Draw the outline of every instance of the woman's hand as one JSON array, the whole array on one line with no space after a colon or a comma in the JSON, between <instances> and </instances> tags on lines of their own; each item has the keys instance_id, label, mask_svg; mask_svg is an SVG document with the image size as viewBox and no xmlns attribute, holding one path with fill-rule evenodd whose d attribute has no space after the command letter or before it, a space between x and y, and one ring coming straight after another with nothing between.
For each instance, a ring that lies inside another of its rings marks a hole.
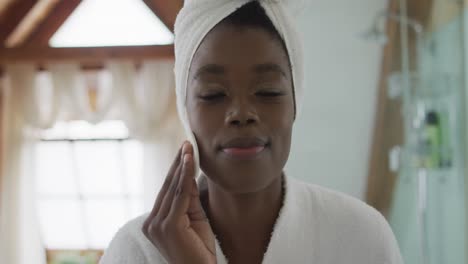
<instances>
[{"instance_id":1,"label":"woman's hand","mask_svg":"<svg viewBox=\"0 0 468 264\"><path fill-rule=\"evenodd\" d=\"M215 242L215 238L207 218L201 205L198 188L194 179L195 173L194 169L193 150L190 143L185 142L171 167L155 203L152 211L146 220L143 226L143 231L149 240L154 244L165 259L171 264L183 264L187 263L204 264L209 264L216 263Z\"/></svg>"}]
</instances>

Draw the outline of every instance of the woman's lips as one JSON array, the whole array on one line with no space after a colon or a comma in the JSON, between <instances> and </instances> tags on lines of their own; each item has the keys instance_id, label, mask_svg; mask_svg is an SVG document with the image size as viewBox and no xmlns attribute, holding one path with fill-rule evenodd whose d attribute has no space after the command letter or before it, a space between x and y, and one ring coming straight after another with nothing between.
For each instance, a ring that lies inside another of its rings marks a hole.
<instances>
[{"instance_id":1,"label":"woman's lips","mask_svg":"<svg viewBox=\"0 0 468 264\"><path fill-rule=\"evenodd\" d=\"M228 154L237 155L254 155L259 153L266 147L262 146L254 146L256 147L252 147L240 148L239 147L233 148L227 148L223 149L224 152Z\"/></svg>"},{"instance_id":2,"label":"woman's lips","mask_svg":"<svg viewBox=\"0 0 468 264\"><path fill-rule=\"evenodd\" d=\"M254 137L241 137L233 138L222 145L221 149L222 153L226 154L229 158L248 159L252 159L258 157L265 149L268 145L268 141L263 138L252 136Z\"/></svg>"},{"instance_id":3,"label":"woman's lips","mask_svg":"<svg viewBox=\"0 0 468 264\"><path fill-rule=\"evenodd\" d=\"M224 147L223 152L231 156L235 157L244 158L248 158L253 157L262 152L265 148L265 146L254 146L252 147L235 147L225 148Z\"/></svg>"}]
</instances>

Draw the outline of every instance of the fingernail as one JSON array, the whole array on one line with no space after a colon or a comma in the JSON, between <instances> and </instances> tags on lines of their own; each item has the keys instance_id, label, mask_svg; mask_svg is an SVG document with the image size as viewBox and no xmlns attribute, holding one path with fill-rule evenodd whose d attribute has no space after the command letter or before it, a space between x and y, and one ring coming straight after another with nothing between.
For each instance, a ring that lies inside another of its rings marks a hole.
<instances>
[{"instance_id":1,"label":"fingernail","mask_svg":"<svg viewBox=\"0 0 468 264\"><path fill-rule=\"evenodd\" d=\"M188 163L188 162L190 158L190 154L185 154L183 159L184 163Z\"/></svg>"}]
</instances>

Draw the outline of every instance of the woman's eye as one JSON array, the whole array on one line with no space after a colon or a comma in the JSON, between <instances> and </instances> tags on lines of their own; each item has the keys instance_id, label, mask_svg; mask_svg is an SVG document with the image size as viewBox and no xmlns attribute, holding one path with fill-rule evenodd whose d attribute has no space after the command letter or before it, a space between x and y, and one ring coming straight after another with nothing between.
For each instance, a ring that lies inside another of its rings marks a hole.
<instances>
[{"instance_id":1,"label":"woman's eye","mask_svg":"<svg viewBox=\"0 0 468 264\"><path fill-rule=\"evenodd\" d=\"M257 92L256 95L264 97L276 97L284 95L285 94L281 92L271 91L259 91L261 92Z\"/></svg>"},{"instance_id":2,"label":"woman's eye","mask_svg":"<svg viewBox=\"0 0 468 264\"><path fill-rule=\"evenodd\" d=\"M212 101L221 99L225 97L225 94L223 93L214 93L212 94L200 95L199 98L206 101Z\"/></svg>"}]
</instances>

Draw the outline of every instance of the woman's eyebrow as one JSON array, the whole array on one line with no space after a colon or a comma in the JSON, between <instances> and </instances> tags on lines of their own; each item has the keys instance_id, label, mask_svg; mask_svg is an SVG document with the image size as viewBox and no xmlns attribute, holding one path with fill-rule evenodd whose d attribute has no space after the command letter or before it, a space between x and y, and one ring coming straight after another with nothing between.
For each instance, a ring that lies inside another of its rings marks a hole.
<instances>
[{"instance_id":1,"label":"woman's eyebrow","mask_svg":"<svg viewBox=\"0 0 468 264\"><path fill-rule=\"evenodd\" d=\"M281 74L285 77L287 77L286 73L280 65L273 63L266 63L262 64L256 65L253 67L253 69L256 73L261 74L273 72L276 72Z\"/></svg>"},{"instance_id":2,"label":"woman's eyebrow","mask_svg":"<svg viewBox=\"0 0 468 264\"><path fill-rule=\"evenodd\" d=\"M206 74L210 74L221 75L225 74L226 71L224 67L220 65L216 64L208 64L199 68L196 72L193 78L194 79L198 79L201 75Z\"/></svg>"}]
</instances>

